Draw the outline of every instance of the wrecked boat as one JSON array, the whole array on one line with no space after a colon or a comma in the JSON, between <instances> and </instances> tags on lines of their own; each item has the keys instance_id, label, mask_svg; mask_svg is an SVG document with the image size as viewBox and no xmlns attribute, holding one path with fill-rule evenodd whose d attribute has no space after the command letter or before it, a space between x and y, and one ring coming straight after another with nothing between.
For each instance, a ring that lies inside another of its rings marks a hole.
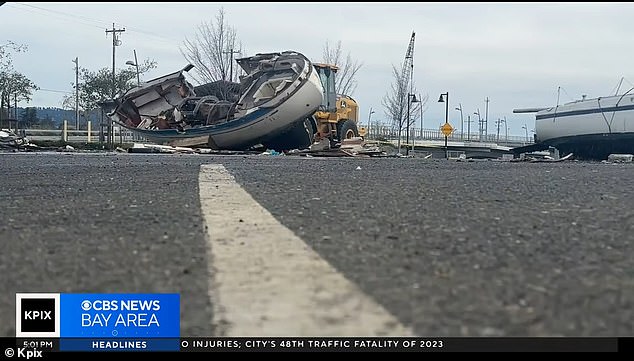
<instances>
[{"instance_id":1,"label":"wrecked boat","mask_svg":"<svg viewBox=\"0 0 634 361\"><path fill-rule=\"evenodd\" d=\"M580 99L565 104L547 108L514 109L513 113L535 113L535 144L511 149L515 154L544 150L554 147L562 153L574 153L576 159L595 160L606 160L611 153L634 153L634 95L630 93L634 87L624 94L588 99L584 96Z\"/></svg>"},{"instance_id":2,"label":"wrecked boat","mask_svg":"<svg viewBox=\"0 0 634 361\"><path fill-rule=\"evenodd\" d=\"M0 129L0 149L22 150L30 147L29 139L24 136L17 135L9 129Z\"/></svg>"},{"instance_id":3,"label":"wrecked boat","mask_svg":"<svg viewBox=\"0 0 634 361\"><path fill-rule=\"evenodd\" d=\"M309 137L306 119L318 109L322 102L323 87L311 63L303 54L292 51L260 54L235 60L247 74L240 79L240 84L221 81L194 87L185 79L184 73L194 68L191 64L179 71L151 80L131 89L122 96L111 102L101 105L113 121L155 143L186 146L204 144L212 149L243 150L255 145L280 144L280 138L296 135L298 128ZM296 139L300 143L305 143L305 139Z\"/></svg>"}]
</instances>

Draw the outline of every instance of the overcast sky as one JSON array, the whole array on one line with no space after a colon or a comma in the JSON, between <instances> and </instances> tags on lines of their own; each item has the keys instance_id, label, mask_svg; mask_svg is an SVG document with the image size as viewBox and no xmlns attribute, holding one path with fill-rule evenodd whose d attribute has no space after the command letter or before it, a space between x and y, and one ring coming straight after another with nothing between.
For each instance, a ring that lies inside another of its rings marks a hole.
<instances>
[{"instance_id":1,"label":"overcast sky","mask_svg":"<svg viewBox=\"0 0 634 361\"><path fill-rule=\"evenodd\" d=\"M429 96L424 121L424 128L435 128L444 123L445 104L436 102L440 93L449 92L449 119L454 127L460 129L460 112L453 109L462 103L465 132L467 117L478 110L485 116L485 98L489 97L489 134L496 133L495 120L506 116L510 128L509 135L524 135L523 124L534 130L534 114L512 114L514 108L553 106L557 103L557 88L561 87L560 104L578 99L584 94L595 97L613 94L623 76L622 92L634 86L634 41L631 30L634 4L621 3L294 3L27 3L9 2L0 7L0 44L9 40L29 46L27 52L14 55L14 67L35 82L42 90L37 92L30 103L19 106L60 106L63 94L50 90L71 92L74 79L74 58L78 56L80 65L94 70L112 65L112 39L105 34L105 29L115 24L126 29L116 50L116 63L123 68L136 49L139 59L151 58L158 62L158 68L145 75L146 80L180 69L187 63L178 50L186 36L191 37L200 23L214 18L219 8L224 7L229 23L235 27L248 55L260 52L296 50L316 61L320 60L324 43L341 40L345 49L364 64L358 74L358 86L353 96L360 104L360 120L366 124L370 107L376 110L371 119L386 119L381 102L392 80L391 65L402 65L412 30L416 32L414 60L414 80L419 91ZM472 133L478 124L472 123Z\"/></svg>"}]
</instances>

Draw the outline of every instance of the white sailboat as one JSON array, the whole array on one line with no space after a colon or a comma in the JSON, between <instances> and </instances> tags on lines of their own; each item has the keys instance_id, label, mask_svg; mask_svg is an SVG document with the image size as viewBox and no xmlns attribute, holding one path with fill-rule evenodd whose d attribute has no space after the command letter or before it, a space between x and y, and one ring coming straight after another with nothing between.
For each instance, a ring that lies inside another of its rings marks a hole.
<instances>
[{"instance_id":1,"label":"white sailboat","mask_svg":"<svg viewBox=\"0 0 634 361\"><path fill-rule=\"evenodd\" d=\"M634 153L634 96L631 92L634 88L621 95L608 96L588 99L584 96L582 99L549 108L523 109L515 109L513 113L520 113L535 112L535 144L529 146L516 148L512 151L517 153L521 152L543 150L552 147L557 148L561 154L574 153L575 158L582 159L600 160L607 159L609 154L620 153Z\"/></svg>"}]
</instances>

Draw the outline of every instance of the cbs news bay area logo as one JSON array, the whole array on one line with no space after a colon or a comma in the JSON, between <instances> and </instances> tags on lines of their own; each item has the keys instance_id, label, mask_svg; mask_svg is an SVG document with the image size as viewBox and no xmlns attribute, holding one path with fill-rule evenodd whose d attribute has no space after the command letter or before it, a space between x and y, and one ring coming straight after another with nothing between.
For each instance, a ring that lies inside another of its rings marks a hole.
<instances>
[{"instance_id":1,"label":"cbs news bay area logo","mask_svg":"<svg viewBox=\"0 0 634 361\"><path fill-rule=\"evenodd\" d=\"M135 311L125 313L121 312L117 313L115 320L112 312L102 313L82 313L81 318L82 327L101 326L108 326L109 322L114 322L114 326L131 327L149 327L154 325L160 328L160 324L156 313L151 311L160 311L160 300L114 300L97 300L93 301L85 300L80 304L83 311ZM148 311L146 312L137 312L139 311Z\"/></svg>"},{"instance_id":2,"label":"cbs news bay area logo","mask_svg":"<svg viewBox=\"0 0 634 361\"><path fill-rule=\"evenodd\" d=\"M17 293L16 298L16 337L46 337L81 338L180 338L180 296L176 294L70 294L48 293Z\"/></svg>"}]
</instances>

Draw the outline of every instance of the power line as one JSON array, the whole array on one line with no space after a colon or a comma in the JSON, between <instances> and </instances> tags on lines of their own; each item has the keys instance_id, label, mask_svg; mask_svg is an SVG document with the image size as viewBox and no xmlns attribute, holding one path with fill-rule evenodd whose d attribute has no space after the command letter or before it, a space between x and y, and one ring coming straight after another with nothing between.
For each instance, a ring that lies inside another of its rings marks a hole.
<instances>
[{"instance_id":1,"label":"power line","mask_svg":"<svg viewBox=\"0 0 634 361\"><path fill-rule=\"evenodd\" d=\"M59 14L65 16L72 17L75 21L77 17L78 18L81 18L87 21L97 23L103 27L104 25L108 25L109 23L101 20L95 19L90 18L85 16L74 14L64 12L48 9L33 5L29 4L16 2L16 4L18 4L29 7L48 12L53 13Z\"/></svg>"},{"instance_id":2,"label":"power line","mask_svg":"<svg viewBox=\"0 0 634 361\"><path fill-rule=\"evenodd\" d=\"M45 89L41 88L37 90L40 91L45 91L49 92L60 93L70 94L73 92L67 91L56 90L50 89Z\"/></svg>"},{"instance_id":3,"label":"power line","mask_svg":"<svg viewBox=\"0 0 634 361\"><path fill-rule=\"evenodd\" d=\"M88 24L77 19L68 19L64 18L54 15L46 15L48 16L52 16L64 21L72 22L87 26L94 27L101 29L103 28L102 26L98 26L93 24ZM13 4L7 4L6 6L23 11L34 13L41 15L45 15L41 13L40 12L20 7L13 6Z\"/></svg>"},{"instance_id":4,"label":"power line","mask_svg":"<svg viewBox=\"0 0 634 361\"><path fill-rule=\"evenodd\" d=\"M75 21L84 25L100 28L103 28L104 25L109 27L109 22L101 20L95 19L80 15L48 9L33 5L29 4L21 3L15 3L35 9L43 11L54 14L57 14L68 17L70 19L64 19ZM143 35L150 36L162 41L175 42L181 42L178 40L174 39L145 30L135 27L127 27L128 31L135 32ZM100 25L89 24L79 21L80 18L85 20ZM28 11L30 10L12 6L11 7L22 10Z\"/></svg>"}]
</instances>

